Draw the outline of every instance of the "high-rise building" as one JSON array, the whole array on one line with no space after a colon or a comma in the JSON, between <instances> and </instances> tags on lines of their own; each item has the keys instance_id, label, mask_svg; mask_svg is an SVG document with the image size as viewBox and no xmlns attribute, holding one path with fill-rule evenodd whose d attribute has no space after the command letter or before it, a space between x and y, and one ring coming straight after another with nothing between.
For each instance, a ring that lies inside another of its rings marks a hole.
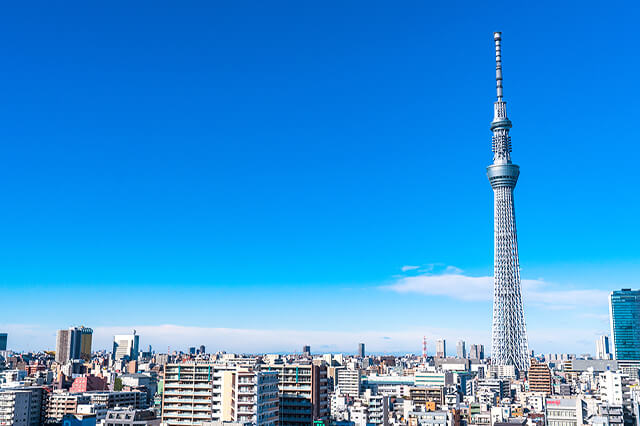
<instances>
[{"instance_id":1,"label":"high-rise building","mask_svg":"<svg viewBox=\"0 0 640 426\"><path fill-rule=\"evenodd\" d=\"M478 344L472 344L470 348L469 357L472 359L480 360L484 359L484 345Z\"/></svg>"},{"instance_id":2,"label":"high-rise building","mask_svg":"<svg viewBox=\"0 0 640 426\"><path fill-rule=\"evenodd\" d=\"M596 359L606 360L611 359L611 356L609 342L609 337L605 335L601 335L596 341Z\"/></svg>"},{"instance_id":3,"label":"high-rise building","mask_svg":"<svg viewBox=\"0 0 640 426\"><path fill-rule=\"evenodd\" d=\"M6 333L0 333L0 351L6 351L7 349L8 334Z\"/></svg>"},{"instance_id":4,"label":"high-rise building","mask_svg":"<svg viewBox=\"0 0 640 426\"><path fill-rule=\"evenodd\" d=\"M114 360L119 361L124 359L129 360L137 360L138 356L139 348L139 337L134 329L133 334L129 335L114 335L113 349L112 356Z\"/></svg>"},{"instance_id":5,"label":"high-rise building","mask_svg":"<svg viewBox=\"0 0 640 426\"><path fill-rule=\"evenodd\" d=\"M199 350L201 354L205 354L206 352L206 350L205 345L200 345ZM151 350L148 351L151 352Z\"/></svg>"},{"instance_id":6,"label":"high-rise building","mask_svg":"<svg viewBox=\"0 0 640 426\"><path fill-rule=\"evenodd\" d=\"M446 340L442 339L438 339L436 343L436 357L443 358L445 358L447 353L446 348Z\"/></svg>"},{"instance_id":7,"label":"high-rise building","mask_svg":"<svg viewBox=\"0 0 640 426\"><path fill-rule=\"evenodd\" d=\"M640 360L640 290L623 289L611 293L609 298L611 333L614 359L618 360Z\"/></svg>"},{"instance_id":8,"label":"high-rise building","mask_svg":"<svg viewBox=\"0 0 640 426\"><path fill-rule=\"evenodd\" d=\"M529 385L529 390L533 392L542 392L550 395L552 391L552 376L549 367L545 364L536 362L535 360L531 360L530 368L527 373Z\"/></svg>"},{"instance_id":9,"label":"high-rise building","mask_svg":"<svg viewBox=\"0 0 640 426\"><path fill-rule=\"evenodd\" d=\"M55 361L61 364L66 363L69 359L70 352L69 348L70 342L70 330L58 330L57 334L56 345Z\"/></svg>"},{"instance_id":10,"label":"high-rise building","mask_svg":"<svg viewBox=\"0 0 640 426\"><path fill-rule=\"evenodd\" d=\"M206 421L232 421L233 417L232 409L233 403L233 373L236 367L209 363L201 363L191 363L167 364L165 368L164 390L162 405L162 422L169 426L185 424L200 424Z\"/></svg>"},{"instance_id":11,"label":"high-rise building","mask_svg":"<svg viewBox=\"0 0 640 426\"><path fill-rule=\"evenodd\" d=\"M311 354L311 350L309 345L304 345L302 351L303 355L310 356Z\"/></svg>"},{"instance_id":12,"label":"high-rise building","mask_svg":"<svg viewBox=\"0 0 640 426\"><path fill-rule=\"evenodd\" d=\"M92 350L92 339L93 329L85 327L80 327L80 359L87 360L91 360Z\"/></svg>"},{"instance_id":13,"label":"high-rise building","mask_svg":"<svg viewBox=\"0 0 640 426\"><path fill-rule=\"evenodd\" d=\"M279 420L278 403L278 377L276 372L258 371L251 368L211 363L197 363L168 364L166 368L164 391L162 407L162 422L167 425L200 424L204 422L239 422L239 424L252 424L258 426L275 426Z\"/></svg>"},{"instance_id":14,"label":"high-rise building","mask_svg":"<svg viewBox=\"0 0 640 426\"><path fill-rule=\"evenodd\" d=\"M82 328L78 327L70 327L66 330L58 330L58 333L56 341L56 362L63 364L70 360L77 359L81 359L82 351Z\"/></svg>"},{"instance_id":15,"label":"high-rise building","mask_svg":"<svg viewBox=\"0 0 640 426\"><path fill-rule=\"evenodd\" d=\"M511 162L511 140L509 132L512 125L507 116L506 103L503 98L501 48L501 33L495 32L494 36L496 56L496 77L497 99L494 105L494 118L490 127L493 134L493 164L487 167L487 174L494 192L494 291L492 333L492 364L497 365L512 365L518 370L527 371L529 364L527 336L522 302L518 248L513 194L519 174L519 167Z\"/></svg>"},{"instance_id":16,"label":"high-rise building","mask_svg":"<svg viewBox=\"0 0 640 426\"><path fill-rule=\"evenodd\" d=\"M308 364L280 364L275 363L262 366L263 370L278 372L279 388L279 412L280 417L279 426L298 426L309 425L318 420L327 420L329 415L328 402L328 388L327 367L316 363Z\"/></svg>"},{"instance_id":17,"label":"high-rise building","mask_svg":"<svg viewBox=\"0 0 640 426\"><path fill-rule=\"evenodd\" d=\"M360 358L364 358L365 356L365 344L363 343L359 343L358 348L358 355Z\"/></svg>"},{"instance_id":18,"label":"high-rise building","mask_svg":"<svg viewBox=\"0 0 640 426\"><path fill-rule=\"evenodd\" d=\"M235 373L236 377L234 388L234 393L235 397L234 406L235 416L233 420L243 424L250 423L257 426L275 426L279 420L279 411L278 407L279 397L278 376L276 372L258 371L248 368L238 368Z\"/></svg>"},{"instance_id":19,"label":"high-rise building","mask_svg":"<svg viewBox=\"0 0 640 426\"><path fill-rule=\"evenodd\" d=\"M459 340L457 343L456 350L457 348L457 357L463 359L467 357L466 350L466 345L464 341L463 340Z\"/></svg>"}]
</instances>

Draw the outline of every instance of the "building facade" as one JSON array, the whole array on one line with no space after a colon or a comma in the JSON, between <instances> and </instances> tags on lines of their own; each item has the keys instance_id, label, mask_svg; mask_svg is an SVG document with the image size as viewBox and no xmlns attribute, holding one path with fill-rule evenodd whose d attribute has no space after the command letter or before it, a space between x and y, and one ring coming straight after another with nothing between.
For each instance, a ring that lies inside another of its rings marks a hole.
<instances>
[{"instance_id":1,"label":"building facade","mask_svg":"<svg viewBox=\"0 0 640 426\"><path fill-rule=\"evenodd\" d=\"M114 338L112 356L115 361L125 360L137 360L139 349L139 337L134 330L133 334L129 335L115 335Z\"/></svg>"},{"instance_id":2,"label":"building facade","mask_svg":"<svg viewBox=\"0 0 640 426\"><path fill-rule=\"evenodd\" d=\"M623 290L611 292L609 300L611 333L614 359L618 360L640 360L640 290L622 289Z\"/></svg>"},{"instance_id":3,"label":"building facade","mask_svg":"<svg viewBox=\"0 0 640 426\"><path fill-rule=\"evenodd\" d=\"M364 358L366 354L365 349L365 344L363 343L359 343L358 348L358 355L360 358Z\"/></svg>"},{"instance_id":4,"label":"building facade","mask_svg":"<svg viewBox=\"0 0 640 426\"><path fill-rule=\"evenodd\" d=\"M0 390L0 425L29 426L37 426L44 423L44 418L45 392L42 387L34 386Z\"/></svg>"},{"instance_id":5,"label":"building facade","mask_svg":"<svg viewBox=\"0 0 640 426\"><path fill-rule=\"evenodd\" d=\"M329 414L328 401L328 388L327 369L326 365L312 364L271 364L261 367L268 371L274 371L278 372L279 388L279 426L299 426L312 424L315 420L326 420Z\"/></svg>"},{"instance_id":6,"label":"building facade","mask_svg":"<svg viewBox=\"0 0 640 426\"><path fill-rule=\"evenodd\" d=\"M605 335L598 337L596 344L596 358L602 360L606 360L611 359L611 355L609 341L609 337Z\"/></svg>"},{"instance_id":7,"label":"building facade","mask_svg":"<svg viewBox=\"0 0 640 426\"><path fill-rule=\"evenodd\" d=\"M533 392L542 392L548 395L552 393L552 379L551 372L548 366L545 364L532 361L528 373L529 390Z\"/></svg>"},{"instance_id":8,"label":"building facade","mask_svg":"<svg viewBox=\"0 0 640 426\"><path fill-rule=\"evenodd\" d=\"M462 340L457 341L456 350L456 355L458 358L462 358L462 359L467 357L466 347L466 343Z\"/></svg>"},{"instance_id":9,"label":"building facade","mask_svg":"<svg viewBox=\"0 0 640 426\"><path fill-rule=\"evenodd\" d=\"M344 369L339 369L337 375L337 391L342 395L346 395L352 397L356 397L360 396L361 388L361 374L360 370Z\"/></svg>"},{"instance_id":10,"label":"building facade","mask_svg":"<svg viewBox=\"0 0 640 426\"><path fill-rule=\"evenodd\" d=\"M277 372L257 371L252 368L210 363L199 363L168 364L166 368L162 409L162 422L167 425L202 424L206 422L237 422L248 423L259 426L275 426L279 419L279 385Z\"/></svg>"},{"instance_id":11,"label":"building facade","mask_svg":"<svg viewBox=\"0 0 640 426\"><path fill-rule=\"evenodd\" d=\"M85 327L80 327L80 359L87 361L91 359L92 351L92 339L93 329Z\"/></svg>"},{"instance_id":12,"label":"building facade","mask_svg":"<svg viewBox=\"0 0 640 426\"><path fill-rule=\"evenodd\" d=\"M249 368L242 368L235 371L235 396L234 400L235 416L232 421L247 422L257 426L275 426L279 420L279 416L278 373L273 371L255 371Z\"/></svg>"},{"instance_id":13,"label":"building facade","mask_svg":"<svg viewBox=\"0 0 640 426\"><path fill-rule=\"evenodd\" d=\"M179 364L167 364L165 369L164 386L162 405L162 421L169 426L185 425L185 423L200 424L207 421L216 421L231 420L235 414L232 410L232 404L233 368L212 363L183 363Z\"/></svg>"},{"instance_id":14,"label":"building facade","mask_svg":"<svg viewBox=\"0 0 640 426\"><path fill-rule=\"evenodd\" d=\"M445 358L447 354L446 347L446 340L442 339L438 339L436 343L436 357L443 358Z\"/></svg>"}]
</instances>

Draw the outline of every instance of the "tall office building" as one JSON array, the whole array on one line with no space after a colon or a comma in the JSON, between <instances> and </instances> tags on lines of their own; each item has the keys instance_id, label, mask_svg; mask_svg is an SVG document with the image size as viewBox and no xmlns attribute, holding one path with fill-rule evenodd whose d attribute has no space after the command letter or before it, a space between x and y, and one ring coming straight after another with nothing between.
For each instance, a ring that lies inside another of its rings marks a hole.
<instances>
[{"instance_id":1,"label":"tall office building","mask_svg":"<svg viewBox=\"0 0 640 426\"><path fill-rule=\"evenodd\" d=\"M362 358L366 357L365 356L365 344L363 343L359 343L358 348L358 356Z\"/></svg>"},{"instance_id":2,"label":"tall office building","mask_svg":"<svg viewBox=\"0 0 640 426\"><path fill-rule=\"evenodd\" d=\"M609 297L611 333L613 350L613 354L616 360L640 360L640 290L623 289L611 293Z\"/></svg>"},{"instance_id":3,"label":"tall office building","mask_svg":"<svg viewBox=\"0 0 640 426\"><path fill-rule=\"evenodd\" d=\"M8 334L6 333L0 333L0 351L6 351L7 349Z\"/></svg>"},{"instance_id":4,"label":"tall office building","mask_svg":"<svg viewBox=\"0 0 640 426\"><path fill-rule=\"evenodd\" d=\"M85 327L80 327L80 359L87 360L87 361L91 359L92 351L92 339L93 329Z\"/></svg>"},{"instance_id":5,"label":"tall office building","mask_svg":"<svg viewBox=\"0 0 640 426\"><path fill-rule=\"evenodd\" d=\"M55 361L59 363L63 364L70 360L74 360L81 359L82 352L83 332L83 328L77 327L70 327L69 329L63 330L59 330L57 334L56 351Z\"/></svg>"},{"instance_id":6,"label":"tall office building","mask_svg":"<svg viewBox=\"0 0 640 426\"><path fill-rule=\"evenodd\" d=\"M494 35L496 58L496 77L497 99L494 105L494 118L491 124L493 157L493 164L487 167L487 174L494 192L494 291L492 333L492 364L497 365L513 365L517 370L526 371L529 365L528 345L522 301L517 237L513 194L519 174L519 167L511 162L511 139L509 133L512 123L507 117L506 104L503 98L501 49L501 33L497 32Z\"/></svg>"},{"instance_id":7,"label":"tall office building","mask_svg":"<svg viewBox=\"0 0 640 426\"><path fill-rule=\"evenodd\" d=\"M605 335L599 337L596 341L596 359L606 360L611 359L611 356L609 342L609 337Z\"/></svg>"},{"instance_id":8,"label":"tall office building","mask_svg":"<svg viewBox=\"0 0 640 426\"><path fill-rule=\"evenodd\" d=\"M57 334L56 345L55 361L60 364L64 364L69 360L69 356L70 334L70 330L58 330Z\"/></svg>"},{"instance_id":9,"label":"tall office building","mask_svg":"<svg viewBox=\"0 0 640 426\"><path fill-rule=\"evenodd\" d=\"M456 350L457 348L457 357L463 359L467 357L466 350L466 345L464 341L463 340L459 340L457 343Z\"/></svg>"},{"instance_id":10,"label":"tall office building","mask_svg":"<svg viewBox=\"0 0 640 426\"><path fill-rule=\"evenodd\" d=\"M311 350L309 345L304 345L302 351L303 355L310 356L311 354Z\"/></svg>"},{"instance_id":11,"label":"tall office building","mask_svg":"<svg viewBox=\"0 0 640 426\"><path fill-rule=\"evenodd\" d=\"M478 344L472 344L470 348L469 356L471 359L475 359L480 360L484 359L484 345Z\"/></svg>"},{"instance_id":12,"label":"tall office building","mask_svg":"<svg viewBox=\"0 0 640 426\"><path fill-rule=\"evenodd\" d=\"M441 358L445 358L447 353L446 350L446 340L442 339L438 339L436 343L436 357Z\"/></svg>"},{"instance_id":13,"label":"tall office building","mask_svg":"<svg viewBox=\"0 0 640 426\"><path fill-rule=\"evenodd\" d=\"M134 329L133 334L129 335L118 335L114 336L113 349L112 356L114 360L119 361L124 359L129 360L137 360L138 356L139 348L139 337Z\"/></svg>"}]
</instances>

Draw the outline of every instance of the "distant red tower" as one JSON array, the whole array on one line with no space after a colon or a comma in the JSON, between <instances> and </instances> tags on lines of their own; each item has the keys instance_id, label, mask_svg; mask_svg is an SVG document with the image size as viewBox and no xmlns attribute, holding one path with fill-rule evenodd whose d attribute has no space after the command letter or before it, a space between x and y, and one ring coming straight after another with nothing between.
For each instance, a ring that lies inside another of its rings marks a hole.
<instances>
[{"instance_id":1,"label":"distant red tower","mask_svg":"<svg viewBox=\"0 0 640 426\"><path fill-rule=\"evenodd\" d=\"M423 352L422 356L423 358L423 362L426 362L427 356L427 345L426 336L423 336Z\"/></svg>"}]
</instances>

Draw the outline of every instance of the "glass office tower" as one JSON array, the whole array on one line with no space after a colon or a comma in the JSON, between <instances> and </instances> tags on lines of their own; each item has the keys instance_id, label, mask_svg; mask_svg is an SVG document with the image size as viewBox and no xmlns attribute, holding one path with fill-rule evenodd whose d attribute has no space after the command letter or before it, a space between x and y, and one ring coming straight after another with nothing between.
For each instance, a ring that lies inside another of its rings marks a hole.
<instances>
[{"instance_id":1,"label":"glass office tower","mask_svg":"<svg viewBox=\"0 0 640 426\"><path fill-rule=\"evenodd\" d=\"M610 315L612 344L615 359L620 360L640 360L640 290L623 289L610 293Z\"/></svg>"}]
</instances>

